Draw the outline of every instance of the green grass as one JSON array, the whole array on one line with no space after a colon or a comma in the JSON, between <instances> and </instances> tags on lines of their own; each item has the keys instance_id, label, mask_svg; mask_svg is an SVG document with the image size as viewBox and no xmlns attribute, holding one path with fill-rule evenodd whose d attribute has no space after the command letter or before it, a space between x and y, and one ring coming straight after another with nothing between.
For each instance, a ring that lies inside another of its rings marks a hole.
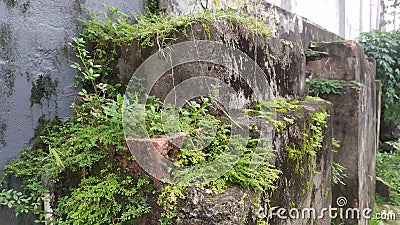
<instances>
[{"instance_id":1,"label":"green grass","mask_svg":"<svg viewBox=\"0 0 400 225\"><path fill-rule=\"evenodd\" d=\"M386 202L381 199L377 203L387 203L393 205L400 206L400 176L399 172L400 168L400 139L395 142L390 143L398 150L391 153L377 153L377 163L376 170L377 176L381 178L385 181L389 183L391 187L390 197L390 201Z\"/></svg>"}]
</instances>

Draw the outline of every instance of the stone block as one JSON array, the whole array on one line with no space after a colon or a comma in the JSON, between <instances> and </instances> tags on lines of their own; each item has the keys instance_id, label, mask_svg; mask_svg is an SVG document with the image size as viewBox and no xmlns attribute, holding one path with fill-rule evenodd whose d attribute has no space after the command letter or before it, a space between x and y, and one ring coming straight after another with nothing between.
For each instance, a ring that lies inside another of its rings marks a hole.
<instances>
[{"instance_id":1,"label":"stone block","mask_svg":"<svg viewBox=\"0 0 400 225\"><path fill-rule=\"evenodd\" d=\"M391 200L390 199L390 190L391 188L389 184L380 178L378 177L376 177L376 193L381 197L387 201Z\"/></svg>"},{"instance_id":2,"label":"stone block","mask_svg":"<svg viewBox=\"0 0 400 225\"><path fill-rule=\"evenodd\" d=\"M325 94L320 96L333 103L334 113L333 137L339 141L341 146L333 157L334 161L339 163L346 168L345 172L348 176L343 180L347 185L335 185L333 188L333 203L338 198L343 196L347 198L348 203L345 207L354 207L362 210L368 208L373 208L375 191L375 160L378 142L377 136L378 130L377 123L378 125L377 95L375 77L375 60L365 58L365 53L361 46L354 41L343 41L345 42L322 43L318 43L315 50L328 53L316 59L307 61L307 70L311 78L321 77L325 78L346 81L342 85L341 94ZM361 216L359 220L346 220L346 224L368 224L368 220Z\"/></svg>"}]
</instances>

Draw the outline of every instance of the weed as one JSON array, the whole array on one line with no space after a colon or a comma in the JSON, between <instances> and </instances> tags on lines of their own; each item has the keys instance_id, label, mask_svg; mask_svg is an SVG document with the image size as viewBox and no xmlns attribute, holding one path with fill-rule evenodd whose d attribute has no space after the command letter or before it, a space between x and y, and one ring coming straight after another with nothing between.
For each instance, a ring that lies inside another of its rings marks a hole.
<instances>
[{"instance_id":1,"label":"weed","mask_svg":"<svg viewBox=\"0 0 400 225\"><path fill-rule=\"evenodd\" d=\"M308 125L308 128L305 126L305 132L303 138L303 143L300 148L296 147L285 146L288 153L288 157L296 162L295 170L298 172L300 171L300 163L306 155L309 159L316 155L317 151L322 148L322 144L324 137L323 132L323 128L327 127L327 123L326 119L330 116L325 110L320 111L322 112L317 112L313 114ZM307 135L307 129L311 132Z\"/></svg>"},{"instance_id":2,"label":"weed","mask_svg":"<svg viewBox=\"0 0 400 225\"><path fill-rule=\"evenodd\" d=\"M317 96L321 94L341 94L340 89L341 91L342 87L341 84L345 82L344 80L335 80L323 78L315 78L311 79L307 79L306 82L307 87L310 94Z\"/></svg>"}]
</instances>

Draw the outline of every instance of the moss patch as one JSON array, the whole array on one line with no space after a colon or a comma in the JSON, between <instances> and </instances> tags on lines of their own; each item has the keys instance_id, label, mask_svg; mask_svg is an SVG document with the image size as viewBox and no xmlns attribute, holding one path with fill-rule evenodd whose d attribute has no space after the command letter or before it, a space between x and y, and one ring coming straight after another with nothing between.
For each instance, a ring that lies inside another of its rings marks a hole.
<instances>
[{"instance_id":1,"label":"moss patch","mask_svg":"<svg viewBox=\"0 0 400 225\"><path fill-rule=\"evenodd\" d=\"M317 154L317 151L321 149L323 140L324 139L323 130L327 125L326 119L330 116L324 109L320 112L315 112L308 123L304 128L305 129L303 139L303 143L301 147L290 146L286 146L286 150L288 153L288 157L296 162L296 166L295 168L296 172L303 172L305 171L300 169L300 164L304 157L308 157L310 159Z\"/></svg>"}]
</instances>

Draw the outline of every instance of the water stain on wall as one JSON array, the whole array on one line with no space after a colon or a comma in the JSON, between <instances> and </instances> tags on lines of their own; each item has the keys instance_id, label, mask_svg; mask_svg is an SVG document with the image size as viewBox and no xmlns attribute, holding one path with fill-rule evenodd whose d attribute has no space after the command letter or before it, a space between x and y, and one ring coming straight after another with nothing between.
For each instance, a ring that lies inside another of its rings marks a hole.
<instances>
[{"instance_id":1,"label":"water stain on wall","mask_svg":"<svg viewBox=\"0 0 400 225\"><path fill-rule=\"evenodd\" d=\"M42 105L43 105L42 99L43 100L44 99L48 101L49 101L51 97L56 95L56 89L58 85L58 81L57 80L53 81L50 74L41 74L35 82L32 82L31 97L30 95L31 106L35 104Z\"/></svg>"},{"instance_id":2,"label":"water stain on wall","mask_svg":"<svg viewBox=\"0 0 400 225\"><path fill-rule=\"evenodd\" d=\"M11 27L11 25L7 23L1 23L0 26L0 58L1 58L8 61L12 61L14 58L15 53L14 55L13 47L14 43L13 38Z\"/></svg>"},{"instance_id":3,"label":"water stain on wall","mask_svg":"<svg viewBox=\"0 0 400 225\"><path fill-rule=\"evenodd\" d=\"M27 11L30 5L30 1L29 0L22 3L20 3L15 0L3 0L4 4L6 5L8 9L16 8L18 5L18 7L22 13L28 12Z\"/></svg>"},{"instance_id":4,"label":"water stain on wall","mask_svg":"<svg viewBox=\"0 0 400 225\"><path fill-rule=\"evenodd\" d=\"M2 87L2 89L0 93L3 95L6 95L7 98L8 97L12 95L14 90L14 85L16 77L16 70L14 66L8 65L0 65L0 87ZM5 96L1 96L4 97L5 97Z\"/></svg>"},{"instance_id":5,"label":"water stain on wall","mask_svg":"<svg viewBox=\"0 0 400 225\"><path fill-rule=\"evenodd\" d=\"M37 125L34 131L34 136L30 139L29 143L31 144L33 149L43 148L44 146L43 140L40 139L40 135L41 136L44 134L45 130L46 127L49 122L49 120L47 120L45 115L43 113L39 118L37 124Z\"/></svg>"},{"instance_id":6,"label":"water stain on wall","mask_svg":"<svg viewBox=\"0 0 400 225\"><path fill-rule=\"evenodd\" d=\"M30 6L30 1L25 1L27 2L22 3L19 7L22 13L26 13L28 10Z\"/></svg>"},{"instance_id":7,"label":"water stain on wall","mask_svg":"<svg viewBox=\"0 0 400 225\"><path fill-rule=\"evenodd\" d=\"M2 1L6 4L7 8L10 8L8 9L13 8L17 5L17 4L16 0L4 0Z\"/></svg>"},{"instance_id":8,"label":"water stain on wall","mask_svg":"<svg viewBox=\"0 0 400 225\"><path fill-rule=\"evenodd\" d=\"M6 145L5 137L5 133L7 128L7 124L3 123L1 123L0 126L0 146L5 147Z\"/></svg>"}]
</instances>

